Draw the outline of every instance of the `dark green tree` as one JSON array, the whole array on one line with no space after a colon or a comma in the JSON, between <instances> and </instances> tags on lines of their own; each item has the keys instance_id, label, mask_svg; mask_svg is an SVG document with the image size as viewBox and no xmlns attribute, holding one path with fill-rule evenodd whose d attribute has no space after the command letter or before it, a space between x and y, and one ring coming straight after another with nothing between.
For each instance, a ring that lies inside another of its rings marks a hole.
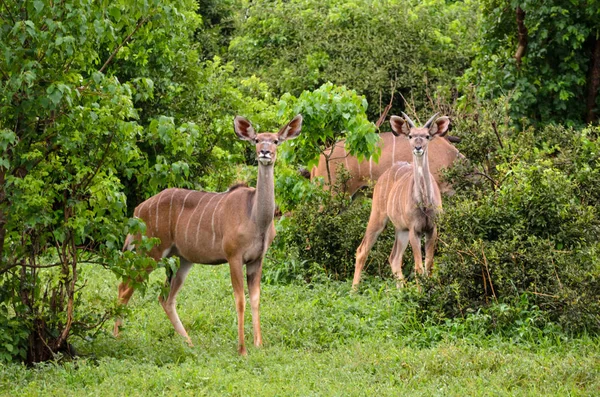
<instances>
[{"instance_id":1,"label":"dark green tree","mask_svg":"<svg viewBox=\"0 0 600 397\"><path fill-rule=\"evenodd\" d=\"M510 116L515 120L524 117L536 122L549 122L579 124L598 121L598 92L600 88L600 2L593 0L570 1L558 0L548 2L526 1L491 0L482 3L482 37L477 49L477 55L469 71L465 74L464 83L475 85L478 95L482 98L510 97Z\"/></svg>"}]
</instances>

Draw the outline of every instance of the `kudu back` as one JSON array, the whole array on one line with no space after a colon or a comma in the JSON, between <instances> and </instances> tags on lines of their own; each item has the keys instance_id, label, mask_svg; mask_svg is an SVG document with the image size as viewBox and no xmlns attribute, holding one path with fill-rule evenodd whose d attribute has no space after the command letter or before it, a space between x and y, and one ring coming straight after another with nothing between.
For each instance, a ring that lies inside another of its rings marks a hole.
<instances>
[{"instance_id":1,"label":"kudu back","mask_svg":"<svg viewBox=\"0 0 600 397\"><path fill-rule=\"evenodd\" d=\"M375 181L388 169L394 164L400 161L413 162L412 150L407 140L397 136L392 132L385 132L380 134L381 139L380 143L381 153L377 163L372 158L360 161L354 156L349 155L344 148L345 140L340 141L326 150L327 155L331 155L329 162L329 170L332 178L329 182L325 155L321 155L317 166L312 169L310 175L311 180L317 177L322 177L329 186L333 186L337 179L337 168L340 163L350 172L350 178L347 183L347 191L351 196L361 189L369 185L370 181ZM429 146L430 169L442 193L450 192L451 187L442 180L442 170L451 167L456 160L465 157L445 138L443 139L435 139Z\"/></svg>"},{"instance_id":2,"label":"kudu back","mask_svg":"<svg viewBox=\"0 0 600 397\"><path fill-rule=\"evenodd\" d=\"M301 131L302 117L298 115L276 133L256 133L248 120L239 116L234 119L234 130L238 137L255 145L258 164L258 176L256 188L237 186L221 193L214 193L175 188L167 189L143 202L134 210L134 215L146 222L146 236L159 238L161 243L150 251L149 255L156 260L170 256L179 256L181 265L174 276L169 280L170 288L168 298L159 300L175 329L192 346L191 340L180 320L176 310L176 297L193 263L214 264L229 263L238 323L238 352L243 355L247 353L244 341L244 321L245 301L243 279L243 265L246 264L246 274L251 306L255 346L262 346L259 313L260 286L263 258L275 235L274 220L275 205L274 196L274 166L277 146L286 140L296 138ZM119 302L126 305L134 291L127 279L119 285ZM133 241L139 241L140 236L126 236L125 249L135 249ZM118 336L121 319L117 319L113 333Z\"/></svg>"},{"instance_id":3,"label":"kudu back","mask_svg":"<svg viewBox=\"0 0 600 397\"><path fill-rule=\"evenodd\" d=\"M439 186L430 170L430 147L436 141L444 138L437 138L448 130L449 119L445 116L436 119L437 113L422 128L417 128L409 117L404 115L405 119L393 115L390 121L394 132L409 143L411 149L412 163L398 161L380 176L375 185L370 216L365 235L356 253L355 272L353 282L354 289L360 281L361 273L371 248L390 219L395 227L395 241L389 259L393 274L397 277L400 285L404 284L404 277L402 271L402 258L409 241L414 255L415 271L419 274L430 274L433 267L433 258L437 237L436 216L442 209L442 201ZM425 235L425 270L423 266L421 247L421 235Z\"/></svg>"}]
</instances>

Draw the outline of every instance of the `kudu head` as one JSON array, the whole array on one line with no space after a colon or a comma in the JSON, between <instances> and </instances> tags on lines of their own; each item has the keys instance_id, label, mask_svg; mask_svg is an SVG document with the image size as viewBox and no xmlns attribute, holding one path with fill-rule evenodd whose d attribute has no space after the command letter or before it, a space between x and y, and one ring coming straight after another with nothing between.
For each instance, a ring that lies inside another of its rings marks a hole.
<instances>
[{"instance_id":1,"label":"kudu head","mask_svg":"<svg viewBox=\"0 0 600 397\"><path fill-rule=\"evenodd\" d=\"M405 135L409 140L412 151L414 156L421 157L426 153L429 142L436 137L446 135L450 121L448 117L443 116L436 119L438 113L431 117L424 126L419 128L415 126L414 122L404 113L402 113L404 118L397 116L391 116L390 121L393 134L397 136Z\"/></svg>"},{"instance_id":2,"label":"kudu head","mask_svg":"<svg viewBox=\"0 0 600 397\"><path fill-rule=\"evenodd\" d=\"M278 133L256 133L251 124L246 118L237 115L234 120L234 128L235 132L240 139L252 142L256 145L256 153L257 159L261 165L273 165L276 159L276 152L277 146L286 140L295 138L300 134L303 119L299 113L287 124L280 129Z\"/></svg>"}]
</instances>

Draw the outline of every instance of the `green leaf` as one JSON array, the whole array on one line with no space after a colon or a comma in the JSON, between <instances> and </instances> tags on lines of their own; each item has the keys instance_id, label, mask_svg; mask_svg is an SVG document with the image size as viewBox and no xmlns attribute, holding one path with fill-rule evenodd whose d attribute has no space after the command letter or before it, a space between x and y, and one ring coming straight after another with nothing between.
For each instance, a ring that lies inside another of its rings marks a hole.
<instances>
[{"instance_id":1,"label":"green leaf","mask_svg":"<svg viewBox=\"0 0 600 397\"><path fill-rule=\"evenodd\" d=\"M118 7L114 6L109 8L109 13L113 19L118 22L119 21L121 20L121 11Z\"/></svg>"},{"instance_id":2,"label":"green leaf","mask_svg":"<svg viewBox=\"0 0 600 397\"><path fill-rule=\"evenodd\" d=\"M33 2L34 7L38 13L44 8L44 2L37 0Z\"/></svg>"}]
</instances>

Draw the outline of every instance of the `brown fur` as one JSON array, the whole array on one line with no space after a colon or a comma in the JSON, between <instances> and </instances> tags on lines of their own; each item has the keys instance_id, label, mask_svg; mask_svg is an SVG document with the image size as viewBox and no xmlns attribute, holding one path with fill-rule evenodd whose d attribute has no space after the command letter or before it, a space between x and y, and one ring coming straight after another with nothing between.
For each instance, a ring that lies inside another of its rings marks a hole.
<instances>
[{"instance_id":1,"label":"brown fur","mask_svg":"<svg viewBox=\"0 0 600 397\"><path fill-rule=\"evenodd\" d=\"M336 178L336 171L338 164L342 164L351 173L351 178L348 182L347 189L350 195L355 194L360 189L369 185L370 181L376 181L393 163L401 161L412 163L413 159L412 152L408 140L400 136L396 136L391 132L380 133L380 140L381 154L377 163L372 160L365 160L360 163L356 157L348 155L344 148L345 141L340 141L334 146L333 153L329 165L331 176L331 185L335 184ZM446 138L438 138L431 142L429 149L429 158L431 171L442 192L449 192L452 188L442 181L442 170L451 166L456 159L464 157ZM317 177L322 177L327 183L328 177L325 156L321 155L317 166L311 170L311 180ZM331 154L331 147L325 150Z\"/></svg>"}]
</instances>

